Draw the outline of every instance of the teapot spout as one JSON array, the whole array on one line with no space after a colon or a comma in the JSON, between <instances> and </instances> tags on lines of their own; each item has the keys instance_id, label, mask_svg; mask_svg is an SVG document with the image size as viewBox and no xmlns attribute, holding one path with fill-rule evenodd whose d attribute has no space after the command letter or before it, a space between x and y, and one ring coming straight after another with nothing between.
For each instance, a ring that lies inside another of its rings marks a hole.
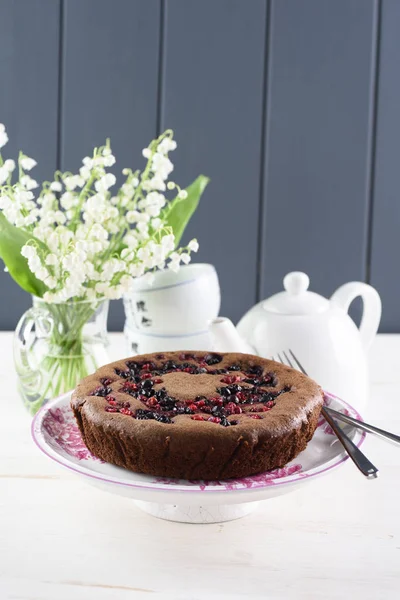
<instances>
[{"instance_id":1,"label":"teapot spout","mask_svg":"<svg viewBox=\"0 0 400 600\"><path fill-rule=\"evenodd\" d=\"M211 336L213 350L221 352L238 352L243 353L256 354L256 350L241 337L230 319L223 317L217 317L209 322L209 329Z\"/></svg>"}]
</instances>

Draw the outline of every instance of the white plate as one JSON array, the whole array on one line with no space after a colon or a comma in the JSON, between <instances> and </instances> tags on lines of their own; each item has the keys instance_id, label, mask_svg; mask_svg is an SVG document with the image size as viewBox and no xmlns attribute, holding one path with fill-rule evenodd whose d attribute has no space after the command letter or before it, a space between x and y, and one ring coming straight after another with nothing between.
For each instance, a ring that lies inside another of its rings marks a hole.
<instances>
[{"instance_id":1,"label":"white plate","mask_svg":"<svg viewBox=\"0 0 400 600\"><path fill-rule=\"evenodd\" d=\"M171 479L134 473L104 462L90 454L83 442L70 406L71 393L67 393L46 404L36 415L32 424L32 436L39 449L50 458L81 476L94 485L113 493L131 497L140 508L156 516L172 520L201 523L222 521L237 518L249 513L254 507L256 502L291 491L297 487L342 465L348 458L341 445L325 420L321 417L315 433L306 450L284 468L244 478L219 481L192 481ZM325 404L356 418L362 419L354 408L331 394L325 394ZM365 433L355 429L349 429L349 434L357 446L361 446L365 438Z\"/></svg>"}]
</instances>

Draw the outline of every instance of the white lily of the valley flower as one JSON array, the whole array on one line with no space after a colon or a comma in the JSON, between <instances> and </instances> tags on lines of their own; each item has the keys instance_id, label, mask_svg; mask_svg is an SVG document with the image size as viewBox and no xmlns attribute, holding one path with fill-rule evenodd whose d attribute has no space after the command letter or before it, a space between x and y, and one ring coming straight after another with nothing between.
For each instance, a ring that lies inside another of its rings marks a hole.
<instances>
[{"instance_id":1,"label":"white lily of the valley flower","mask_svg":"<svg viewBox=\"0 0 400 600\"><path fill-rule=\"evenodd\" d=\"M7 210L10 206L12 204L12 200L7 196L5 195L1 195L0 198L0 209L5 210Z\"/></svg>"},{"instance_id":2,"label":"white lily of the valley flower","mask_svg":"<svg viewBox=\"0 0 400 600\"><path fill-rule=\"evenodd\" d=\"M84 178L79 175L72 175L64 178L64 183L67 190L72 191L77 187L82 187L86 183L85 182Z\"/></svg>"},{"instance_id":3,"label":"white lily of the valley flower","mask_svg":"<svg viewBox=\"0 0 400 600\"><path fill-rule=\"evenodd\" d=\"M161 211L159 206L155 205L151 205L153 206L148 206L146 209L146 214L150 216L148 217L153 217L155 218L159 216Z\"/></svg>"},{"instance_id":4,"label":"white lily of the valley flower","mask_svg":"<svg viewBox=\"0 0 400 600\"><path fill-rule=\"evenodd\" d=\"M199 245L196 239L192 239L189 243L188 245L188 249L193 252L197 252L199 248Z\"/></svg>"},{"instance_id":5,"label":"white lily of the valley flower","mask_svg":"<svg viewBox=\"0 0 400 600\"><path fill-rule=\"evenodd\" d=\"M170 139L171 138L165 137L157 147L157 151L163 154L167 154L167 153L176 149L177 145L175 141Z\"/></svg>"},{"instance_id":6,"label":"white lily of the valley flower","mask_svg":"<svg viewBox=\"0 0 400 600\"><path fill-rule=\"evenodd\" d=\"M123 250L121 252L121 258L122 260L126 260L132 253L132 250L129 248L123 248Z\"/></svg>"},{"instance_id":7,"label":"white lily of the valley flower","mask_svg":"<svg viewBox=\"0 0 400 600\"><path fill-rule=\"evenodd\" d=\"M181 199L187 199L188 195L187 191L185 190L180 190L180 192L178 194L178 198Z\"/></svg>"},{"instance_id":8,"label":"white lily of the valley flower","mask_svg":"<svg viewBox=\"0 0 400 600\"><path fill-rule=\"evenodd\" d=\"M82 161L83 165L90 169L92 169L93 165L94 165L93 158L87 157L85 157Z\"/></svg>"},{"instance_id":9,"label":"white lily of the valley flower","mask_svg":"<svg viewBox=\"0 0 400 600\"><path fill-rule=\"evenodd\" d=\"M142 154L144 158L149 159L151 156L151 150L149 148L145 148L142 150Z\"/></svg>"},{"instance_id":10,"label":"white lily of the valley flower","mask_svg":"<svg viewBox=\"0 0 400 600\"><path fill-rule=\"evenodd\" d=\"M119 198L115 198L115 204L119 204L120 206L124 208L127 207L130 201L130 198L126 196L122 196ZM113 199L110 200L113 201Z\"/></svg>"},{"instance_id":11,"label":"white lily of the valley flower","mask_svg":"<svg viewBox=\"0 0 400 600\"><path fill-rule=\"evenodd\" d=\"M161 244L156 244L153 242L149 242L148 246L150 246L151 252L154 262L154 266L158 266L159 264L164 262L166 258L166 254L165 249Z\"/></svg>"},{"instance_id":12,"label":"white lily of the valley flower","mask_svg":"<svg viewBox=\"0 0 400 600\"><path fill-rule=\"evenodd\" d=\"M168 176L173 170L173 165L171 161L165 156L157 152L154 155L152 159L152 166L153 170L156 175L164 180L167 180Z\"/></svg>"},{"instance_id":13,"label":"white lily of the valley flower","mask_svg":"<svg viewBox=\"0 0 400 600\"><path fill-rule=\"evenodd\" d=\"M11 159L7 159L4 163L3 168L7 170L10 173L14 171L16 166L15 161Z\"/></svg>"},{"instance_id":14,"label":"white lily of the valley flower","mask_svg":"<svg viewBox=\"0 0 400 600\"><path fill-rule=\"evenodd\" d=\"M49 253L51 254L48 254L45 260L45 264L51 266L57 265L58 263L58 258L55 254Z\"/></svg>"},{"instance_id":15,"label":"white lily of the valley flower","mask_svg":"<svg viewBox=\"0 0 400 600\"><path fill-rule=\"evenodd\" d=\"M37 255L37 251L35 247L31 245L27 244L25 244L21 249L21 255L28 259L32 257Z\"/></svg>"},{"instance_id":16,"label":"white lily of the valley flower","mask_svg":"<svg viewBox=\"0 0 400 600\"><path fill-rule=\"evenodd\" d=\"M34 197L33 193L21 187L16 187L15 191L14 192L14 198L19 202L26 202L33 199Z\"/></svg>"},{"instance_id":17,"label":"white lily of the valley flower","mask_svg":"<svg viewBox=\"0 0 400 600\"><path fill-rule=\"evenodd\" d=\"M99 224L95 224L91 227L90 231L90 235L93 239L104 240L102 241L107 240L108 235L106 230Z\"/></svg>"},{"instance_id":18,"label":"white lily of the valley flower","mask_svg":"<svg viewBox=\"0 0 400 600\"><path fill-rule=\"evenodd\" d=\"M153 189L151 184L150 181L151 180L146 180L141 183L142 189L144 191L149 192Z\"/></svg>"},{"instance_id":19,"label":"white lily of the valley flower","mask_svg":"<svg viewBox=\"0 0 400 600\"><path fill-rule=\"evenodd\" d=\"M128 223L131 224L138 222L142 214L135 210L133 210L127 212L125 217Z\"/></svg>"},{"instance_id":20,"label":"white lily of the valley flower","mask_svg":"<svg viewBox=\"0 0 400 600\"><path fill-rule=\"evenodd\" d=\"M50 184L50 190L54 191L55 192L61 192L62 190L62 185L60 182L56 181L55 181Z\"/></svg>"},{"instance_id":21,"label":"white lily of the valley flower","mask_svg":"<svg viewBox=\"0 0 400 600\"><path fill-rule=\"evenodd\" d=\"M103 167L104 165L104 157L99 155L93 158L93 166L96 167ZM98 169L100 170L102 169Z\"/></svg>"},{"instance_id":22,"label":"white lily of the valley flower","mask_svg":"<svg viewBox=\"0 0 400 600\"><path fill-rule=\"evenodd\" d=\"M41 268L37 269L36 273L35 273L37 278L43 281L49 277L49 271L44 267L39 267Z\"/></svg>"},{"instance_id":23,"label":"white lily of the valley flower","mask_svg":"<svg viewBox=\"0 0 400 600\"><path fill-rule=\"evenodd\" d=\"M127 198L132 198L132 197L134 193L134 187L129 183L124 183L121 188L121 190L125 196L129 197Z\"/></svg>"},{"instance_id":24,"label":"white lily of the valley flower","mask_svg":"<svg viewBox=\"0 0 400 600\"><path fill-rule=\"evenodd\" d=\"M37 271L41 268L41 261L38 255L34 254L28 258L28 265L31 271L36 275Z\"/></svg>"},{"instance_id":25,"label":"white lily of the valley flower","mask_svg":"<svg viewBox=\"0 0 400 600\"><path fill-rule=\"evenodd\" d=\"M85 181L89 179L91 174L91 172L90 168L84 165L79 170L80 175Z\"/></svg>"},{"instance_id":26,"label":"white lily of the valley flower","mask_svg":"<svg viewBox=\"0 0 400 600\"><path fill-rule=\"evenodd\" d=\"M137 257L145 263L149 260L151 255L151 251L149 247L149 243L145 246L140 248L139 249L137 252Z\"/></svg>"},{"instance_id":27,"label":"white lily of the valley flower","mask_svg":"<svg viewBox=\"0 0 400 600\"><path fill-rule=\"evenodd\" d=\"M128 268L129 274L133 277L141 277L144 273L144 268L143 263L137 263L139 264L131 263Z\"/></svg>"},{"instance_id":28,"label":"white lily of the valley flower","mask_svg":"<svg viewBox=\"0 0 400 600\"><path fill-rule=\"evenodd\" d=\"M57 282L56 278L52 276L47 276L49 277L45 277L43 281L44 281L45 285L50 289L53 289L57 287Z\"/></svg>"},{"instance_id":29,"label":"white lily of the valley flower","mask_svg":"<svg viewBox=\"0 0 400 600\"><path fill-rule=\"evenodd\" d=\"M109 167L110 167L115 164L116 160L114 156L111 153L110 155L106 155L103 162L104 166Z\"/></svg>"},{"instance_id":30,"label":"white lily of the valley flower","mask_svg":"<svg viewBox=\"0 0 400 600\"><path fill-rule=\"evenodd\" d=\"M181 256L177 253L175 252L170 255L170 261L168 264L168 268L174 272L178 272L180 268L180 262Z\"/></svg>"},{"instance_id":31,"label":"white lily of the valley flower","mask_svg":"<svg viewBox=\"0 0 400 600\"><path fill-rule=\"evenodd\" d=\"M7 134L5 128L4 124L0 123L0 148L1 148L6 145L9 139Z\"/></svg>"},{"instance_id":32,"label":"white lily of the valley flower","mask_svg":"<svg viewBox=\"0 0 400 600\"><path fill-rule=\"evenodd\" d=\"M105 192L116 183L116 176L110 173L105 174L102 178L95 182L95 188L97 192Z\"/></svg>"},{"instance_id":33,"label":"white lily of the valley flower","mask_svg":"<svg viewBox=\"0 0 400 600\"><path fill-rule=\"evenodd\" d=\"M167 254L173 251L175 247L175 238L173 234L169 234L169 235L164 236L161 241L162 244Z\"/></svg>"},{"instance_id":34,"label":"white lily of the valley flower","mask_svg":"<svg viewBox=\"0 0 400 600\"><path fill-rule=\"evenodd\" d=\"M190 262L191 258L189 254L187 253L181 253L180 255L180 259L184 264L188 264Z\"/></svg>"},{"instance_id":35,"label":"white lily of the valley flower","mask_svg":"<svg viewBox=\"0 0 400 600\"><path fill-rule=\"evenodd\" d=\"M126 274L121 277L120 281L120 285L123 291L123 293L125 293L129 292L132 286L134 280L132 276Z\"/></svg>"},{"instance_id":36,"label":"white lily of the valley flower","mask_svg":"<svg viewBox=\"0 0 400 600\"><path fill-rule=\"evenodd\" d=\"M10 175L9 171L3 166L4 167L0 167L0 185L4 184L8 179L8 178Z\"/></svg>"},{"instance_id":37,"label":"white lily of the valley flower","mask_svg":"<svg viewBox=\"0 0 400 600\"><path fill-rule=\"evenodd\" d=\"M20 182L22 186L23 186L28 190L30 190L34 189L38 187L38 185L37 181L32 178L28 175L25 175L20 178Z\"/></svg>"},{"instance_id":38,"label":"white lily of the valley flower","mask_svg":"<svg viewBox=\"0 0 400 600\"><path fill-rule=\"evenodd\" d=\"M66 215L61 211L55 211L54 214L54 222L59 224L62 225L66 223Z\"/></svg>"},{"instance_id":39,"label":"white lily of the valley flower","mask_svg":"<svg viewBox=\"0 0 400 600\"><path fill-rule=\"evenodd\" d=\"M125 262L116 258L112 258L105 262L102 268L101 277L102 281L110 281L116 273L120 272L125 270Z\"/></svg>"},{"instance_id":40,"label":"white lily of the valley flower","mask_svg":"<svg viewBox=\"0 0 400 600\"><path fill-rule=\"evenodd\" d=\"M164 207L166 203L165 196L156 191L153 191L148 194L147 195L144 206L149 206L156 205L160 207Z\"/></svg>"},{"instance_id":41,"label":"white lily of the valley flower","mask_svg":"<svg viewBox=\"0 0 400 600\"><path fill-rule=\"evenodd\" d=\"M164 180L160 177L158 176L154 176L153 178L149 180L149 183L150 189L162 191L166 191L166 186Z\"/></svg>"},{"instance_id":42,"label":"white lily of the valley flower","mask_svg":"<svg viewBox=\"0 0 400 600\"><path fill-rule=\"evenodd\" d=\"M149 234L148 230L148 226L146 222L140 221L137 224L137 229L140 234L141 239L143 240L147 239Z\"/></svg>"},{"instance_id":43,"label":"white lily of the valley flower","mask_svg":"<svg viewBox=\"0 0 400 600\"><path fill-rule=\"evenodd\" d=\"M60 205L66 210L68 210L76 206L79 200L73 192L69 191L65 191L60 198Z\"/></svg>"},{"instance_id":44,"label":"white lily of the valley flower","mask_svg":"<svg viewBox=\"0 0 400 600\"><path fill-rule=\"evenodd\" d=\"M130 232L125 235L123 239L123 243L127 245L130 250L134 250L139 244L139 242L137 238L133 233Z\"/></svg>"},{"instance_id":45,"label":"white lily of the valley flower","mask_svg":"<svg viewBox=\"0 0 400 600\"><path fill-rule=\"evenodd\" d=\"M20 166L21 166L24 170L29 171L37 165L37 162L33 159L27 156L23 156L19 161Z\"/></svg>"},{"instance_id":46,"label":"white lily of the valley flower","mask_svg":"<svg viewBox=\"0 0 400 600\"><path fill-rule=\"evenodd\" d=\"M150 225L154 231L156 231L161 228L162 224L162 220L159 218L154 218L150 221Z\"/></svg>"}]
</instances>

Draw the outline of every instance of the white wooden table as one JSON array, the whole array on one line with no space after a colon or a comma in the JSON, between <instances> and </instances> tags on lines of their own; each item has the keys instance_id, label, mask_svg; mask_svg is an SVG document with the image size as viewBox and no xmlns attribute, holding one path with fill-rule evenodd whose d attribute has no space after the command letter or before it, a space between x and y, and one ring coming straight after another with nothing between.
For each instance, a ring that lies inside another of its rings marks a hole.
<instances>
[{"instance_id":1,"label":"white wooden table","mask_svg":"<svg viewBox=\"0 0 400 600\"><path fill-rule=\"evenodd\" d=\"M400 449L369 436L363 449L382 471L377 481L366 481L349 462L342 468L290 494L265 501L255 513L238 521L212 525L189 525L158 520L139 511L129 499L101 492L56 465L38 451L30 438L30 419L15 392L15 376L12 364L12 334L0 333L0 369L2 388L0 427L0 600L120 600L143 598L199 600L247 598L256 599L359 599L384 600L400 598ZM400 336L380 335L370 352L371 398L365 417L379 426L400 432ZM121 334L112 334L112 358L125 353Z\"/></svg>"}]
</instances>

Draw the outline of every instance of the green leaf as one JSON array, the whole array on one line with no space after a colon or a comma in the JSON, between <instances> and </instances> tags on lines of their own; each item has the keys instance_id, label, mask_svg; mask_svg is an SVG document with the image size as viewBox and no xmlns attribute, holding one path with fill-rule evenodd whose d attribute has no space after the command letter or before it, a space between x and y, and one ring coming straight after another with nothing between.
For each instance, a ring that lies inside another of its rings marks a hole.
<instances>
[{"instance_id":1,"label":"green leaf","mask_svg":"<svg viewBox=\"0 0 400 600\"><path fill-rule=\"evenodd\" d=\"M45 247L42 243L27 232L14 226L6 218L0 211L0 257L4 262L7 267L10 274L20 287L26 291L36 296L42 297L47 288L43 282L37 279L33 273L29 269L27 261L21 254L21 248L30 240L34 240L40 246Z\"/></svg>"},{"instance_id":2,"label":"green leaf","mask_svg":"<svg viewBox=\"0 0 400 600\"><path fill-rule=\"evenodd\" d=\"M179 245L181 239L185 229L189 221L197 207L203 192L209 182L209 178L203 175L199 175L186 189L187 194L188 194L186 199L180 199L177 197L173 200L167 209L166 224L171 227L174 234L176 247Z\"/></svg>"}]
</instances>

